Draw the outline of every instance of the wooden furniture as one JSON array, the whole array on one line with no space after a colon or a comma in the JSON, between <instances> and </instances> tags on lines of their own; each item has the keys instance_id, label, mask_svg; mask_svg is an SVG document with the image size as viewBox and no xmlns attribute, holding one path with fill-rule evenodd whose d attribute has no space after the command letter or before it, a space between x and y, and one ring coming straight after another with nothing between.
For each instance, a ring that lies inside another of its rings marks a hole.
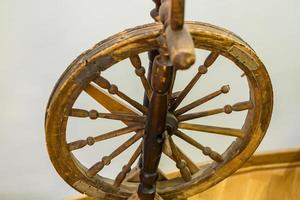
<instances>
[{"instance_id":1,"label":"wooden furniture","mask_svg":"<svg viewBox=\"0 0 300 200\"><path fill-rule=\"evenodd\" d=\"M62 178L75 189L90 196L107 199L127 199L137 192L140 199L153 199L156 194L165 199L184 199L206 190L230 175L240 168L254 152L266 132L272 114L272 86L267 72L263 64L249 45L236 35L224 29L203 23L195 22L184 22L184 0L167 0L161 1L155 0L156 8L150 13L156 22L124 31L113 36L97 44L74 60L61 77L55 87L48 103L45 121L46 136L49 155L54 166ZM201 77L213 69L214 62L221 57L226 58L242 71L247 79L249 87L249 97L243 101L206 111L186 113L219 96L230 92L230 85L223 85L220 89L179 108L179 106ZM114 67L119 61L129 59L144 88L145 96L143 103L136 101L104 77L103 72ZM68 118L81 118L118 120L124 123L124 128L74 141L67 141L67 133ZM90 166L85 166L71 153L99 142L130 133L136 133L108 155L103 157L97 162ZM191 120L223 113L229 114L244 111L248 114L240 128L236 129L216 125L212 126L192 123ZM237 139L223 152L217 152L191 136L187 134L187 130L217 134ZM197 72L180 92L172 91L177 70L188 70L195 62L196 57L195 48L208 52L208 56L198 68ZM139 145L132 156L113 180L103 177L98 174L104 167L108 167L112 160L138 141ZM200 168L195 163L174 140L174 136L179 138L198 149L211 160L208 164ZM171 158L182 176L172 179L167 179L159 175L158 166L162 152ZM73 107L81 93L85 93L104 107L109 112L100 112L94 109L90 110ZM147 78L139 54L149 51L149 66ZM139 159L138 170L132 170L134 162ZM140 178L138 182L130 181L129 177Z\"/></svg>"},{"instance_id":2,"label":"wooden furniture","mask_svg":"<svg viewBox=\"0 0 300 200\"><path fill-rule=\"evenodd\" d=\"M300 148L296 149L292 149L260 153L253 156L238 170L232 175L213 187L199 194L189 198L189 200L268 200L296 200L300 199L300 190L299 186L300 180ZM87 197L83 195L76 198L69 198L65 200L95 200L95 198ZM177 172L168 174L168 177L173 178L181 175Z\"/></svg>"}]
</instances>

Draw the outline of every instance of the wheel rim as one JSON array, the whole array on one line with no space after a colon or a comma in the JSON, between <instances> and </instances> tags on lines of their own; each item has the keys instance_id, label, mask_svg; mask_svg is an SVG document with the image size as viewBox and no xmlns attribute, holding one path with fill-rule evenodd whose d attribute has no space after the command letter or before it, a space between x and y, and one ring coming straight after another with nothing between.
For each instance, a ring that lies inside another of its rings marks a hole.
<instances>
[{"instance_id":1,"label":"wheel rim","mask_svg":"<svg viewBox=\"0 0 300 200\"><path fill-rule=\"evenodd\" d=\"M132 29L114 36L97 45L74 62L66 74L60 81L51 98L49 108L47 109L46 130L47 144L50 157L58 173L72 186L78 190L92 196L111 198L127 198L131 191L127 191L128 188L117 189L111 186L109 182L102 177L98 176L91 178L86 176L85 168L69 151L66 144L66 127L69 113L75 101L83 89L86 88L88 83L93 80L99 69L104 70L123 59L157 47L155 38L160 34L161 26L157 24L151 24L145 26ZM254 109L248 112L246 120L248 123L242 128L244 132L248 132L247 136L243 140L239 140L226 151L229 152L237 152L232 155L222 155L229 160L212 168L205 171L206 176L199 175L191 181L186 183L179 178L169 181L166 189L166 182L159 182L157 186L160 194L167 199L178 199L194 195L212 186L231 174L236 170L251 156L264 135L268 126L272 110L272 90L270 80L264 67L255 54L242 40L231 33L207 24L193 23L189 23L190 30L195 42L195 47L215 52L216 51L231 60L247 74L251 93L250 95L251 101L255 103ZM251 126L250 122L255 125Z\"/></svg>"}]
</instances>

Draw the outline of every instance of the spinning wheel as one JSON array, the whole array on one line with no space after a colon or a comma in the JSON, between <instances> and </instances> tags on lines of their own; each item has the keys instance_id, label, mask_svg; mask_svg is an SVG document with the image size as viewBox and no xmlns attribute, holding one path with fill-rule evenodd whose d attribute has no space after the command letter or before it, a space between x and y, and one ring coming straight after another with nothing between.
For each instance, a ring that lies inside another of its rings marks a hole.
<instances>
[{"instance_id":1,"label":"spinning wheel","mask_svg":"<svg viewBox=\"0 0 300 200\"><path fill-rule=\"evenodd\" d=\"M183 199L205 190L219 182L233 173L252 155L262 139L266 131L271 117L272 107L272 88L267 71L252 49L241 39L229 31L207 24L195 22L186 22L196 48L209 53L207 57L186 86L179 92L172 91L176 70L183 66L178 62L179 67L175 69L167 59L167 41L163 41L165 29L161 23L154 23L130 29L115 35L99 43L78 57L68 68L62 76L54 89L48 104L45 123L47 146L52 163L62 178L75 189L90 196L99 197L106 199L127 199L138 190L139 183L130 179L137 171L132 170L140 158L138 168L142 168L139 192L141 198L153 195L153 191L160 195L164 199ZM185 105L181 105L186 96L190 93L200 78L213 69L214 62L221 57L228 59L237 67L242 70L247 78L249 89L249 99L219 108L193 113L194 109L217 97L230 92L230 86L224 85L218 90ZM115 66L119 61L129 59L144 88L146 103L138 102L123 92L119 88L104 77L103 72ZM85 140L67 141L67 127L69 118L88 118L99 121L103 119L118 120L124 124L123 128L89 136ZM131 134L131 137L109 154L90 166L84 166L73 153L82 149L125 134ZM247 112L244 122L241 127L236 129L218 126L217 121L215 127L191 122L191 120L223 113L242 112ZM205 141L197 141L189 131L204 132L200 134L216 134L237 139L223 152L217 152L210 147L206 146ZM133 144L138 144L132 156L127 160L115 179L109 179L98 174L104 167L108 169L111 162ZM181 176L169 179L161 175L157 180L157 167L161 152L171 158L178 169ZM179 138L188 144L195 147L211 161L207 164L200 166L195 163L193 158L184 153L184 146L177 145L174 138ZM109 112L100 112L95 109L89 110L73 106L77 99L83 92L103 106ZM150 52L150 72L152 68L152 79L146 77L139 55L144 52ZM157 155L150 163L146 158ZM151 128L156 129L159 134L152 134ZM176 59L171 53L173 64ZM156 181L155 190L151 187ZM161 57L153 58L160 53ZM151 139L156 142L150 143Z\"/></svg>"}]
</instances>

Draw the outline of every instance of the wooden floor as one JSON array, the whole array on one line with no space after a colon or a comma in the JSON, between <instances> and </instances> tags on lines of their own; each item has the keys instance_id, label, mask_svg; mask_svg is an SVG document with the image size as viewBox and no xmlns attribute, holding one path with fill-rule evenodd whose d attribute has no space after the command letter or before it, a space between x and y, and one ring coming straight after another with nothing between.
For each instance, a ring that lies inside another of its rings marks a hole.
<instances>
[{"instance_id":1,"label":"wooden floor","mask_svg":"<svg viewBox=\"0 0 300 200\"><path fill-rule=\"evenodd\" d=\"M287 151L277 152L262 154L254 156L245 164L243 168L237 171L236 173L207 191L190 198L188 200L300 200L300 148ZM70 200L95 200L95 199L82 196L80 197L67 199ZM172 176L178 176L177 172L169 175Z\"/></svg>"}]
</instances>

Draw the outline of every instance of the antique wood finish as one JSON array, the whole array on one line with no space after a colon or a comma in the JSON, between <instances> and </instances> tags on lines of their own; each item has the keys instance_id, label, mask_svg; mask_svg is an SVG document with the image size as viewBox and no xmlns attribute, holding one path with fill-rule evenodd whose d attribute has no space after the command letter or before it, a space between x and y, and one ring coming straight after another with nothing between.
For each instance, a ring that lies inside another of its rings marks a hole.
<instances>
[{"instance_id":1,"label":"antique wood finish","mask_svg":"<svg viewBox=\"0 0 300 200\"><path fill-rule=\"evenodd\" d=\"M238 137L243 138L245 135L242 130L237 129L220 127L204 125L195 124L185 123L179 123L179 128L189 130L205 132L210 133L223 135L230 136Z\"/></svg>"},{"instance_id":2,"label":"antique wood finish","mask_svg":"<svg viewBox=\"0 0 300 200\"><path fill-rule=\"evenodd\" d=\"M177 136L187 142L199 149L204 153L202 154L209 156L209 157L217 162L222 162L224 160L221 155L214 151L209 147L206 147L196 141L187 135L182 132L178 130L175 134Z\"/></svg>"},{"instance_id":3,"label":"antique wood finish","mask_svg":"<svg viewBox=\"0 0 300 200\"><path fill-rule=\"evenodd\" d=\"M168 108L168 91L172 84L174 67L170 64L168 56L162 55L158 55L154 60L152 68L151 84L153 91L149 106L149 112L147 116L147 124L145 130L143 154L141 174L140 175L141 183L139 186L138 194L141 199L150 200L154 198L156 190L155 184L158 177L157 170L161 155L162 151L163 143L163 134L165 131L166 119L166 115Z\"/></svg>"},{"instance_id":4,"label":"antique wood finish","mask_svg":"<svg viewBox=\"0 0 300 200\"><path fill-rule=\"evenodd\" d=\"M168 51L170 55L170 58L174 67L178 69L188 69L195 61L195 53L193 41L188 29L184 24L184 0L163 0L161 6L159 10L160 21L163 23L165 31Z\"/></svg>"},{"instance_id":5,"label":"antique wood finish","mask_svg":"<svg viewBox=\"0 0 300 200\"><path fill-rule=\"evenodd\" d=\"M133 164L137 159L140 154L141 154L142 150L142 142L133 154L129 161L128 161L127 165L124 165L121 172L118 174L114 182L114 186L116 187L119 187L124 180L126 176L130 171Z\"/></svg>"},{"instance_id":6,"label":"antique wood finish","mask_svg":"<svg viewBox=\"0 0 300 200\"><path fill-rule=\"evenodd\" d=\"M122 128L117 130L111 131L107 133L99 135L95 137L89 137L85 140L79 140L72 142L68 144L68 147L70 151L76 150L84 147L87 145L91 146L95 144L94 143L109 139L115 137L129 133L134 131L138 131L144 129L144 126L138 125L134 126L133 126Z\"/></svg>"},{"instance_id":7,"label":"antique wood finish","mask_svg":"<svg viewBox=\"0 0 300 200\"><path fill-rule=\"evenodd\" d=\"M128 96L119 90L118 91L118 87L115 85L110 84L109 81L104 78L100 76L93 81L102 88L107 90L110 94L119 96L122 99L127 102L138 110L144 114L147 112L147 108L142 105L134 100L132 99Z\"/></svg>"},{"instance_id":8,"label":"antique wood finish","mask_svg":"<svg viewBox=\"0 0 300 200\"><path fill-rule=\"evenodd\" d=\"M95 176L98 172L102 170L105 165L109 165L110 164L112 159L116 157L132 145L141 138L142 138L144 134L143 132L139 132L130 138L115 150L108 156L106 156L102 157L101 161L98 162L88 169L86 173L87 175L87 176L91 177Z\"/></svg>"},{"instance_id":9,"label":"antique wood finish","mask_svg":"<svg viewBox=\"0 0 300 200\"><path fill-rule=\"evenodd\" d=\"M246 43L229 31L208 24L189 22L185 24L192 36L195 47L211 52L195 76L173 101L168 109L166 105L170 99L162 90L153 90L151 98L159 105L159 110L164 112L168 111L174 120L172 129L173 137L179 137L200 150L200 152L215 160L199 169L188 156L184 157L183 147L174 148L174 142L170 146L173 157L180 165L181 176L168 180L161 180L156 183L156 192L164 199L184 199L203 191L214 185L233 173L251 156L262 139L267 129L272 114L272 89L270 79L264 66L254 52ZM126 199L136 192L139 183L127 182L125 177L140 152L138 149L131 158L124 162L125 166L114 181L98 175L97 172L136 141L143 137L144 132L156 130L155 133L159 135L163 132L164 127L151 118L153 114L146 104L142 105L124 93L120 92L116 87L103 79L101 73L123 59L135 58L139 53L158 50L159 46L157 39L163 32L163 26L159 23L154 23L121 32L98 44L80 56L70 65L57 84L50 99L48 104L45 123L46 137L48 150L51 160L57 171L66 182L79 191L90 196L106 199ZM177 108L188 93L192 91L193 87L219 56L229 59L244 72L249 84L250 98L243 102L199 113L192 113L194 117L202 117L222 112L243 111L248 113L242 127L231 129L227 127L209 126L179 121L180 117L187 116L186 112L224 93L229 92L229 86L207 96L194 101L189 106L183 106L181 110ZM88 118L99 120L103 117L121 121L127 126L122 129L109 132L95 137L80 141L72 141L79 143L74 148L66 138L66 126L70 117ZM97 140L107 139L111 137L125 134L129 131L135 132L133 136L109 155L100 159L94 166L83 166L73 154L71 150L83 148ZM193 133L189 134L186 130L198 131L227 136L236 137L235 141L222 153L216 153L202 142L196 141L192 138L193 134L207 134L205 133ZM73 108L75 101L82 92L86 92L111 113L92 112L79 108ZM161 151L161 144L152 137L153 145L144 146L143 150L159 146L155 151ZM155 88L158 82L147 81ZM133 107L131 108L119 100L120 98ZM177 127L185 135L176 133ZM138 62L134 61L134 65L140 70ZM186 165L178 162L179 159L185 161ZM145 126L144 119L148 119L145 128L139 129ZM149 170L156 172L155 166ZM193 176L189 177L188 169ZM152 162L146 159L142 162ZM162 121L165 116L161 116ZM150 102L149 107L153 106Z\"/></svg>"},{"instance_id":10,"label":"antique wood finish","mask_svg":"<svg viewBox=\"0 0 300 200\"><path fill-rule=\"evenodd\" d=\"M135 68L135 72L137 76L139 76L144 87L146 95L147 95L148 99L150 99L152 94L152 89L149 82L145 76L145 68L143 67L142 66L140 58L138 55L133 55L135 56L130 57L130 60L132 64Z\"/></svg>"},{"instance_id":11,"label":"antique wood finish","mask_svg":"<svg viewBox=\"0 0 300 200\"><path fill-rule=\"evenodd\" d=\"M176 163L179 161L183 160L186 164L189 171L193 174L194 174L199 171L199 169L196 163L195 163L186 155L182 152L179 147L174 144L172 145L175 146L176 146L175 153L177 154L177 158L180 158L178 159L176 159L173 154L174 154L174 150L172 150L171 145L169 139L170 136L167 134L165 134L165 139L163 149L163 153L166 155Z\"/></svg>"},{"instance_id":12,"label":"antique wood finish","mask_svg":"<svg viewBox=\"0 0 300 200\"><path fill-rule=\"evenodd\" d=\"M187 165L186 161L181 156L178 150L178 148L175 144L172 138L170 136L169 139L169 143L172 153L174 160L176 163L177 168L179 169L182 177L186 182L190 181L192 179L191 174L191 172Z\"/></svg>"},{"instance_id":13,"label":"antique wood finish","mask_svg":"<svg viewBox=\"0 0 300 200\"><path fill-rule=\"evenodd\" d=\"M298 200L300 197L299 189L300 173L300 148L292 149L259 153L254 155L238 170L234 174L215 186L206 191L189 198L189 200L232 200L232 193L234 190L234 198L244 200L272 200L280 198L280 200ZM83 195L72 198L68 198L68 200L96 200L96 199ZM180 172L176 171L165 175L170 179L180 176ZM198 165L200 167L206 164L202 163Z\"/></svg>"},{"instance_id":14,"label":"antique wood finish","mask_svg":"<svg viewBox=\"0 0 300 200\"><path fill-rule=\"evenodd\" d=\"M91 119L103 118L108 119L124 121L128 121L143 122L146 120L144 116L139 116L135 114L116 113L100 113L95 110L87 111L86 110L73 108L70 113L70 116L75 117L85 118L89 117Z\"/></svg>"},{"instance_id":15,"label":"antique wood finish","mask_svg":"<svg viewBox=\"0 0 300 200\"><path fill-rule=\"evenodd\" d=\"M226 105L222 108L213 109L211 110L205 111L189 114L178 116L178 121L186 121L198 118L209 116L222 113L230 114L234 111L242 111L254 108L251 102L239 102L241 103L237 103L231 106L232 105Z\"/></svg>"},{"instance_id":16,"label":"antique wood finish","mask_svg":"<svg viewBox=\"0 0 300 200\"><path fill-rule=\"evenodd\" d=\"M207 73L208 69L215 61L218 58L219 54L220 53L215 52L211 52L204 62L205 63L198 68L198 72L196 74L191 80L188 84L184 89L184 90L180 92L178 97L176 99L171 106L170 110L176 112L175 110L183 100L186 96L192 89L194 86L198 81L202 75Z\"/></svg>"},{"instance_id":17,"label":"antique wood finish","mask_svg":"<svg viewBox=\"0 0 300 200\"><path fill-rule=\"evenodd\" d=\"M170 17L171 25L172 30L176 30L174 31L181 30L183 28L184 24L184 14L185 0L172 0L171 5L172 6L171 11Z\"/></svg>"},{"instance_id":18,"label":"antique wood finish","mask_svg":"<svg viewBox=\"0 0 300 200\"><path fill-rule=\"evenodd\" d=\"M228 93L230 89L229 85L225 85L221 87L221 89L214 92L193 102L179 109L174 112L176 116L181 115L190 110L196 108L196 107L201 105L218 96L222 94L224 94Z\"/></svg>"}]
</instances>

